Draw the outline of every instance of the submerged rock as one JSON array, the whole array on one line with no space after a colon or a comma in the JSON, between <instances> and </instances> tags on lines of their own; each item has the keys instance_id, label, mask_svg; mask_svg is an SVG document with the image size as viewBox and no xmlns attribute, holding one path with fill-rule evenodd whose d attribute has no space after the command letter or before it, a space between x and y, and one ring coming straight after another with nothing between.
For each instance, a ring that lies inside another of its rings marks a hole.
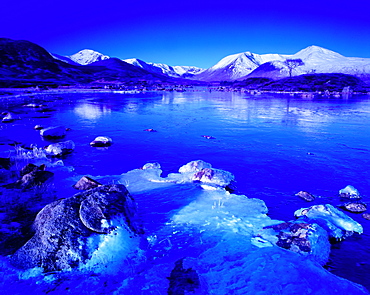
<instances>
[{"instance_id":1,"label":"submerged rock","mask_svg":"<svg viewBox=\"0 0 370 295\"><path fill-rule=\"evenodd\" d=\"M111 138L109 137L103 136L99 136L95 138L94 141L93 141L89 144L94 147L107 147L111 146L113 142Z\"/></svg>"},{"instance_id":2,"label":"submerged rock","mask_svg":"<svg viewBox=\"0 0 370 295\"><path fill-rule=\"evenodd\" d=\"M39 212L34 221L33 228L35 232L32 238L12 256L12 262L19 267L24 268L42 267L46 272L74 268L88 261L92 256L95 251L99 249L100 244L93 243L100 238L93 236L108 235L116 236L118 230L125 230L132 234L127 235L127 239L142 231L137 227L133 219L136 212L136 204L134 200L130 195L125 186L119 184L117 185L105 185L77 194L72 197L58 200L46 206Z\"/></svg>"},{"instance_id":3,"label":"submerged rock","mask_svg":"<svg viewBox=\"0 0 370 295\"><path fill-rule=\"evenodd\" d=\"M10 158L0 158L0 169L4 169L9 170L11 165L11 161Z\"/></svg>"},{"instance_id":4,"label":"submerged rock","mask_svg":"<svg viewBox=\"0 0 370 295\"><path fill-rule=\"evenodd\" d=\"M65 137L66 133L66 128L63 126L57 126L55 127L50 127L42 129L41 128L40 135L43 136L44 138L55 139L61 138Z\"/></svg>"},{"instance_id":5,"label":"submerged rock","mask_svg":"<svg viewBox=\"0 0 370 295\"><path fill-rule=\"evenodd\" d=\"M184 259L180 259L175 262L175 267L171 272L170 277L168 277L169 282L169 286L167 294L170 295L183 295L188 294L188 292L194 293L198 289L200 288L200 282L199 277L197 273L194 269L190 268L184 268L183 265Z\"/></svg>"},{"instance_id":6,"label":"submerged rock","mask_svg":"<svg viewBox=\"0 0 370 295\"><path fill-rule=\"evenodd\" d=\"M31 164L27 165L21 169L20 173L21 179L15 182L16 183L11 183L4 186L4 187L9 189L12 188L20 189L24 189L24 190L39 186L43 184L52 177L54 176L54 173L53 173L49 171L45 171L46 166L44 165L38 166Z\"/></svg>"},{"instance_id":7,"label":"submerged rock","mask_svg":"<svg viewBox=\"0 0 370 295\"><path fill-rule=\"evenodd\" d=\"M362 213L366 211L367 209L367 208L366 204L363 203L350 202L343 204L341 207L346 210L353 213Z\"/></svg>"},{"instance_id":8,"label":"submerged rock","mask_svg":"<svg viewBox=\"0 0 370 295\"><path fill-rule=\"evenodd\" d=\"M361 216L364 216L362 217L368 220L370 220L370 213L365 213Z\"/></svg>"},{"instance_id":9,"label":"submerged rock","mask_svg":"<svg viewBox=\"0 0 370 295\"><path fill-rule=\"evenodd\" d=\"M143 130L143 131L150 132L158 132L155 130L150 128L148 129Z\"/></svg>"},{"instance_id":10,"label":"submerged rock","mask_svg":"<svg viewBox=\"0 0 370 295\"><path fill-rule=\"evenodd\" d=\"M297 217L307 222L316 223L325 229L328 233L330 237L337 239L341 239L351 235L355 232L359 233L359 234L363 233L363 229L361 225L344 213L338 210L329 204L325 205L315 205L308 208L303 208L298 210L293 214Z\"/></svg>"},{"instance_id":11,"label":"submerged rock","mask_svg":"<svg viewBox=\"0 0 370 295\"><path fill-rule=\"evenodd\" d=\"M315 199L315 197L311 194L305 191L301 191L296 194L294 195L298 196L303 199L309 202L314 201Z\"/></svg>"},{"instance_id":12,"label":"submerged rock","mask_svg":"<svg viewBox=\"0 0 370 295\"><path fill-rule=\"evenodd\" d=\"M40 125L35 125L34 128L35 130L39 130L44 129L44 127Z\"/></svg>"},{"instance_id":13,"label":"submerged rock","mask_svg":"<svg viewBox=\"0 0 370 295\"><path fill-rule=\"evenodd\" d=\"M68 141L51 144L46 147L45 150L48 156L55 157L61 157L66 155L72 153L75 147L75 145L73 141L72 140L68 140Z\"/></svg>"},{"instance_id":14,"label":"submerged rock","mask_svg":"<svg viewBox=\"0 0 370 295\"><path fill-rule=\"evenodd\" d=\"M90 189L95 188L102 185L102 184L87 176L83 176L75 185L73 185L74 188L80 190L86 190Z\"/></svg>"},{"instance_id":15,"label":"submerged rock","mask_svg":"<svg viewBox=\"0 0 370 295\"><path fill-rule=\"evenodd\" d=\"M357 189L356 189L352 186L351 185L347 185L344 189L339 190L339 195L342 199L343 198L360 199L361 197Z\"/></svg>"}]
</instances>

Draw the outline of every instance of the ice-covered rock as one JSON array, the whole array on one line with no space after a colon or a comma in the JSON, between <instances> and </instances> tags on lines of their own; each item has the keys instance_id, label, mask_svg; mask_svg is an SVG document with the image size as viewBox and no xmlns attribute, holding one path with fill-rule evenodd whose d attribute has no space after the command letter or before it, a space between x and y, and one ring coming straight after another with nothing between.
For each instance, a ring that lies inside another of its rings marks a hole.
<instances>
[{"instance_id":1,"label":"ice-covered rock","mask_svg":"<svg viewBox=\"0 0 370 295\"><path fill-rule=\"evenodd\" d=\"M359 199L361 198L359 191L352 186L351 185L347 185L344 189L339 190L339 193L340 197L344 198Z\"/></svg>"},{"instance_id":2,"label":"ice-covered rock","mask_svg":"<svg viewBox=\"0 0 370 295\"><path fill-rule=\"evenodd\" d=\"M66 155L72 153L75 147L75 145L73 141L72 140L68 140L68 141L61 142L48 145L45 150L45 151L48 156L55 157L61 157Z\"/></svg>"},{"instance_id":3,"label":"ice-covered rock","mask_svg":"<svg viewBox=\"0 0 370 295\"><path fill-rule=\"evenodd\" d=\"M230 182L234 180L234 177L230 172L218 169L210 168L205 168L200 171L195 173L192 178L193 181L198 181L202 183L202 187L206 189L210 189L220 187L225 187L230 184Z\"/></svg>"},{"instance_id":4,"label":"ice-covered rock","mask_svg":"<svg viewBox=\"0 0 370 295\"><path fill-rule=\"evenodd\" d=\"M316 223L322 227L328 232L329 236L337 239L341 239L356 232L357 233L362 234L363 230L362 226L344 213L335 208L329 204L323 205L315 205L308 208L303 208L295 211L294 215L301 218L311 223Z\"/></svg>"},{"instance_id":5,"label":"ice-covered rock","mask_svg":"<svg viewBox=\"0 0 370 295\"><path fill-rule=\"evenodd\" d=\"M66 134L66 128L63 126L58 126L54 127L50 127L46 128L40 130L40 135L44 137L45 138L49 138L51 139L55 138L55 139L59 138L63 138Z\"/></svg>"},{"instance_id":6,"label":"ice-covered rock","mask_svg":"<svg viewBox=\"0 0 370 295\"><path fill-rule=\"evenodd\" d=\"M192 172L190 173L198 172L205 168L212 168L212 165L201 160L194 160L196 161L192 161L180 167L179 170L180 173L185 173Z\"/></svg>"},{"instance_id":7,"label":"ice-covered rock","mask_svg":"<svg viewBox=\"0 0 370 295\"><path fill-rule=\"evenodd\" d=\"M12 256L13 263L19 267L24 268L42 267L46 271L52 271L75 268L82 264L90 262L99 247L107 247L108 240L113 241L116 236L124 238L118 242L126 246L130 244L130 238L141 231L133 219L136 212L136 204L124 185L105 185L77 194L72 197L58 200L44 207L37 215L33 225L35 233L31 239Z\"/></svg>"},{"instance_id":8,"label":"ice-covered rock","mask_svg":"<svg viewBox=\"0 0 370 295\"><path fill-rule=\"evenodd\" d=\"M106 136L99 136L95 138L94 141L93 141L89 144L94 147L106 147L111 146L113 142L111 138Z\"/></svg>"},{"instance_id":9,"label":"ice-covered rock","mask_svg":"<svg viewBox=\"0 0 370 295\"><path fill-rule=\"evenodd\" d=\"M149 163L145 164L142 168L142 170L151 169L160 169L161 167L159 163Z\"/></svg>"}]
</instances>

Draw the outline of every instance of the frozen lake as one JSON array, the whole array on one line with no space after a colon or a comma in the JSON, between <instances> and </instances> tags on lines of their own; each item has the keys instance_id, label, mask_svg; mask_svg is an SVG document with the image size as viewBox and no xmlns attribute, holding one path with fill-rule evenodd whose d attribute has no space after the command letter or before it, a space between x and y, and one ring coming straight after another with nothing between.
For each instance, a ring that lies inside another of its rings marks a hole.
<instances>
[{"instance_id":1,"label":"frozen lake","mask_svg":"<svg viewBox=\"0 0 370 295\"><path fill-rule=\"evenodd\" d=\"M32 144L40 147L48 145L33 128L37 124L44 126L63 125L72 129L67 133L66 140L73 140L76 146L74 152L63 160L63 166L50 167L55 174L50 195L32 206L40 209L47 203L54 199L71 196L77 192L71 187L82 175L88 175L105 183L117 181L116 176L141 167L147 163L159 162L163 171L162 176L177 172L180 167L193 160L204 160L216 168L231 172L236 180L236 194L263 200L269 209L268 216L272 219L288 221L294 219L294 211L316 204L341 205L338 191L348 185L354 186L361 193L363 202L367 203L370 196L370 100L368 96L355 96L348 99L336 98L309 99L285 95L264 94L255 96L242 93L200 92L160 92L124 94L120 93L105 93L37 94L15 98L0 98L0 110L13 112L21 119L14 122L0 125L0 157L16 156L15 149L7 144L15 142L28 147ZM185 256L195 257L204 250L193 241L199 238L197 233L184 231L178 238L166 225L171 222L173 216L190 204L199 193L197 187L185 185L175 190L171 188L139 189L129 182L124 183L137 201L140 215L147 237L159 239L160 243L151 249L151 271L142 270L148 283L151 272L157 272L155 260L157 254L161 265ZM370 288L370 221L363 219L362 214L346 213L362 225L365 232L361 235L354 235L341 242L333 244L329 260L325 268L337 275ZM98 136L110 136L114 144L108 148L93 148L88 144ZM9 204L5 198L12 198L10 190L1 188L2 200L0 209L3 214ZM294 195L301 190L307 191L316 196L315 201L309 203ZM23 107L29 103L45 106L40 108ZM171 254L160 252L181 245ZM143 131L152 128L157 132Z\"/></svg>"}]
</instances>

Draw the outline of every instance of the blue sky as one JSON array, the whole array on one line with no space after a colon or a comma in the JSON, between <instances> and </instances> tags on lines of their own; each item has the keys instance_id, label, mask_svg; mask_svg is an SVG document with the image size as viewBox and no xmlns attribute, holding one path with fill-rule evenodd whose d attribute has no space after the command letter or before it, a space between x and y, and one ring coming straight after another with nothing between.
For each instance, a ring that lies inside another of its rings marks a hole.
<instances>
[{"instance_id":1,"label":"blue sky","mask_svg":"<svg viewBox=\"0 0 370 295\"><path fill-rule=\"evenodd\" d=\"M171 65L190 65L208 68L227 55L248 51L260 54L271 53L292 54L310 45L317 45L340 53L345 56L370 57L370 0L339 1L327 0L293 1L289 0L271 1L226 0L222 1L183 0L163 1L134 0L78 1L74 0L56 1L35 0L21 1L15 0L2 4L0 22L0 36L15 39L29 40L42 46L51 52L63 55L71 55L83 49L92 49L110 56L124 59L136 57L148 62L159 62Z\"/></svg>"}]
</instances>

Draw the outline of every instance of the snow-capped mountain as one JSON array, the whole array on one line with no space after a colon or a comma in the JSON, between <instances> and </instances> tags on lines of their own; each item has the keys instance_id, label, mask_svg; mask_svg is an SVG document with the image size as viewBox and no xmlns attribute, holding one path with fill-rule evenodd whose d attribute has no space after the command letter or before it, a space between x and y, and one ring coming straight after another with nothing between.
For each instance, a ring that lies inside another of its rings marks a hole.
<instances>
[{"instance_id":1,"label":"snow-capped mountain","mask_svg":"<svg viewBox=\"0 0 370 295\"><path fill-rule=\"evenodd\" d=\"M282 62L288 59L301 59L305 65L295 68L292 74L297 75L309 73L341 73L359 76L370 74L370 58L363 58L345 57L333 51L317 46L310 46L292 55L268 54L261 55L248 52L228 56L222 59L217 64L200 74L195 75L194 79L206 81L220 81L224 80L228 81L240 79L248 77L260 77L279 78L289 76L289 72Z\"/></svg>"},{"instance_id":2,"label":"snow-capped mountain","mask_svg":"<svg viewBox=\"0 0 370 295\"><path fill-rule=\"evenodd\" d=\"M126 59L122 61L124 61L131 64L142 68L147 70L148 71L155 73L163 74L172 77L192 78L194 75L202 72L206 69L197 68L199 67L187 66L170 66L166 64L158 63L148 63L141 60L139 59L134 58L130 59Z\"/></svg>"},{"instance_id":3,"label":"snow-capped mountain","mask_svg":"<svg viewBox=\"0 0 370 295\"><path fill-rule=\"evenodd\" d=\"M207 81L234 80L247 75L257 68L262 64L274 60L284 60L285 56L277 54L268 54L260 55L249 52L245 52L243 53L231 55L226 57L221 60L215 65L194 77L196 79Z\"/></svg>"},{"instance_id":4,"label":"snow-capped mountain","mask_svg":"<svg viewBox=\"0 0 370 295\"><path fill-rule=\"evenodd\" d=\"M77 53L66 57L68 58L74 62L81 65L87 65L92 63L95 62L107 59L111 58L110 57L96 51L88 49L83 49L85 50L82 50Z\"/></svg>"}]
</instances>

